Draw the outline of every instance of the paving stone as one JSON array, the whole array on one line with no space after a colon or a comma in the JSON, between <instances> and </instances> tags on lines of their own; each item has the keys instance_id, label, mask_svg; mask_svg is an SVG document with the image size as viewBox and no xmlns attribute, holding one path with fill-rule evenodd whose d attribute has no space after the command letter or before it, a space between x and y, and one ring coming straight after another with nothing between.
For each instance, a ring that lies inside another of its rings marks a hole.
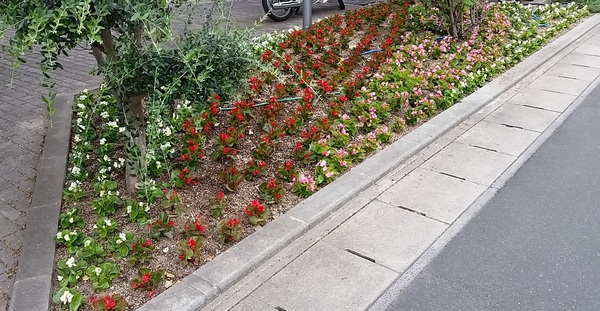
<instances>
[{"instance_id":1,"label":"paving stone","mask_svg":"<svg viewBox=\"0 0 600 311\"><path fill-rule=\"evenodd\" d=\"M487 121L518 127L538 132L542 132L558 117L559 113L520 105L505 104L499 108L494 112L484 119Z\"/></svg>"},{"instance_id":2,"label":"paving stone","mask_svg":"<svg viewBox=\"0 0 600 311\"><path fill-rule=\"evenodd\" d=\"M51 275L46 275L17 281L14 286L16 291L17 291L23 295L17 295L10 303L10 311L33 310L48 310L50 304L51 290Z\"/></svg>"},{"instance_id":3,"label":"paving stone","mask_svg":"<svg viewBox=\"0 0 600 311\"><path fill-rule=\"evenodd\" d=\"M282 308L288 311L323 310L342 310L346 311L359 310L365 310L378 296L399 274L372 262L339 249L323 242L319 242L304 253L256 290L252 296L262 301L269 301L272 306Z\"/></svg>"},{"instance_id":4,"label":"paving stone","mask_svg":"<svg viewBox=\"0 0 600 311\"><path fill-rule=\"evenodd\" d=\"M452 143L424 163L421 168L444 173L463 178L469 181L489 186L516 159L516 157L458 143Z\"/></svg>"},{"instance_id":5,"label":"paving stone","mask_svg":"<svg viewBox=\"0 0 600 311\"><path fill-rule=\"evenodd\" d=\"M8 298L0 295L0 311L7 311L8 309Z\"/></svg>"},{"instance_id":6,"label":"paving stone","mask_svg":"<svg viewBox=\"0 0 600 311\"><path fill-rule=\"evenodd\" d=\"M24 213L16 209L15 207L11 206L0 206L0 214L7 218L9 220L13 222L19 218L24 216Z\"/></svg>"},{"instance_id":7,"label":"paving stone","mask_svg":"<svg viewBox=\"0 0 600 311\"><path fill-rule=\"evenodd\" d=\"M581 80L575 79L556 76L547 75L543 75L530 84L530 87L536 89L541 89L561 93L573 95L578 96L584 91L591 82L587 80ZM600 58L598 58L599 63L600 62Z\"/></svg>"},{"instance_id":8,"label":"paving stone","mask_svg":"<svg viewBox=\"0 0 600 311\"><path fill-rule=\"evenodd\" d=\"M277 310L265 303L257 299L250 295L251 296L249 296L245 298L232 308L228 311L260 311Z\"/></svg>"},{"instance_id":9,"label":"paving stone","mask_svg":"<svg viewBox=\"0 0 600 311\"><path fill-rule=\"evenodd\" d=\"M559 93L538 89L528 88L511 98L508 102L517 105L536 107L558 112L562 112L566 110L577 97L578 96Z\"/></svg>"},{"instance_id":10,"label":"paving stone","mask_svg":"<svg viewBox=\"0 0 600 311\"><path fill-rule=\"evenodd\" d=\"M423 213L428 217L442 221L447 223L451 223L471 204L487 189L487 187L474 183L421 168L417 168L379 196L378 200L394 206L402 207Z\"/></svg>"},{"instance_id":11,"label":"paving stone","mask_svg":"<svg viewBox=\"0 0 600 311\"><path fill-rule=\"evenodd\" d=\"M587 67L565 63L558 63L548 70L546 73L554 76L565 77L569 78L582 80L591 81L595 80L600 74L600 68Z\"/></svg>"},{"instance_id":12,"label":"paving stone","mask_svg":"<svg viewBox=\"0 0 600 311\"><path fill-rule=\"evenodd\" d=\"M600 45L596 45L588 43L585 43L580 46L574 50L575 52L587 55L600 56Z\"/></svg>"},{"instance_id":13,"label":"paving stone","mask_svg":"<svg viewBox=\"0 0 600 311\"><path fill-rule=\"evenodd\" d=\"M447 227L447 224L419 215L380 201L373 201L354 216L337 228L322 240L343 250L351 250L372 259L377 263L400 273L406 270L412 262L416 260ZM397 185L386 192L395 197L404 195L404 187ZM428 188L422 188L421 194L426 194ZM371 234L377 232L376 237Z\"/></svg>"},{"instance_id":14,"label":"paving stone","mask_svg":"<svg viewBox=\"0 0 600 311\"><path fill-rule=\"evenodd\" d=\"M16 225L10 220L4 216L0 214L0 238L1 238L18 230L20 228Z\"/></svg>"},{"instance_id":15,"label":"paving stone","mask_svg":"<svg viewBox=\"0 0 600 311\"><path fill-rule=\"evenodd\" d=\"M458 138L456 141L468 145L483 147L511 155L518 156L539 136L538 132L515 128L491 122L481 121ZM510 137L510 139L505 138Z\"/></svg>"},{"instance_id":16,"label":"paving stone","mask_svg":"<svg viewBox=\"0 0 600 311\"><path fill-rule=\"evenodd\" d=\"M598 56L589 55L581 54L577 54L573 53L568 55L563 58L562 62L577 65L592 67L596 68L600 68L600 57Z\"/></svg>"}]
</instances>

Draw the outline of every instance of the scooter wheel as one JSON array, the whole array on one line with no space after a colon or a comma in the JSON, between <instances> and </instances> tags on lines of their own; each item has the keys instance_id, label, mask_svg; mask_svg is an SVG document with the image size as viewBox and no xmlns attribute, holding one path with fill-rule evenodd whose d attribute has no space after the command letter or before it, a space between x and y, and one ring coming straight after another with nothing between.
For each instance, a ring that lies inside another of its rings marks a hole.
<instances>
[{"instance_id":1,"label":"scooter wheel","mask_svg":"<svg viewBox=\"0 0 600 311\"><path fill-rule=\"evenodd\" d=\"M281 0L262 0L262 5L265 12L269 18L273 20L278 22L287 20L288 19L292 16L294 12L294 8L280 9L273 9L272 7L273 3L281 2L279 1Z\"/></svg>"},{"instance_id":2,"label":"scooter wheel","mask_svg":"<svg viewBox=\"0 0 600 311\"><path fill-rule=\"evenodd\" d=\"M340 10L344 10L345 9L345 5L343 1L344 0L338 0L339 5L340 9Z\"/></svg>"}]
</instances>

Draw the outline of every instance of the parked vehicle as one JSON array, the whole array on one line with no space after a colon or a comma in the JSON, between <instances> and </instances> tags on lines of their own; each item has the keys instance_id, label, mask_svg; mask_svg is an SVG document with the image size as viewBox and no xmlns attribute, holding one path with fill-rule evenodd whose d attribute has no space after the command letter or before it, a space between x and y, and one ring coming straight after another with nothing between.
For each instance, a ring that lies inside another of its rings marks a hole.
<instances>
[{"instance_id":1,"label":"parked vehicle","mask_svg":"<svg viewBox=\"0 0 600 311\"><path fill-rule=\"evenodd\" d=\"M299 11L303 4L303 0L262 0L262 5L264 10L268 15L268 17L275 21L284 21L288 19L294 13ZM326 3L329 0L311 0L312 4ZM345 9L345 5L343 0L338 0L339 5L341 10Z\"/></svg>"}]
</instances>

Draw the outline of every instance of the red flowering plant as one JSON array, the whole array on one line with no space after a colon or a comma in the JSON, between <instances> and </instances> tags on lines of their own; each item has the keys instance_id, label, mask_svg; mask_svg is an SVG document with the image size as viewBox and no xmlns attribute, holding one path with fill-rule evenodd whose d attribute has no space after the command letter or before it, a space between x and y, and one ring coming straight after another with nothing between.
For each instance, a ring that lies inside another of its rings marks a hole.
<instances>
[{"instance_id":1,"label":"red flowering plant","mask_svg":"<svg viewBox=\"0 0 600 311\"><path fill-rule=\"evenodd\" d=\"M289 117L285 119L285 129L286 133L291 134L295 134L304 123L304 119L302 117L298 116L297 112L293 111Z\"/></svg>"},{"instance_id":2,"label":"red flowering plant","mask_svg":"<svg viewBox=\"0 0 600 311\"><path fill-rule=\"evenodd\" d=\"M253 111L254 103L249 102L245 101L234 102L232 107L229 111L229 121L232 126L239 128L245 127L248 123ZM257 79L255 78L251 78L251 83L253 79Z\"/></svg>"},{"instance_id":3,"label":"red flowering plant","mask_svg":"<svg viewBox=\"0 0 600 311\"><path fill-rule=\"evenodd\" d=\"M264 226L267 222L270 213L268 209L264 206L257 200L253 200L248 205L244 211L244 213L248 218L249 222L254 226L261 225L259 226Z\"/></svg>"},{"instance_id":4,"label":"red flowering plant","mask_svg":"<svg viewBox=\"0 0 600 311\"><path fill-rule=\"evenodd\" d=\"M156 220L147 224L148 228L150 229L149 236L153 238L159 238L163 236L169 238L173 238L173 230L175 225L175 221L166 213L161 213Z\"/></svg>"},{"instance_id":5,"label":"red flowering plant","mask_svg":"<svg viewBox=\"0 0 600 311\"><path fill-rule=\"evenodd\" d=\"M258 177L264 174L267 167L266 161L260 160L251 159L246 163L246 167L244 171L244 173L245 179L249 181L256 177Z\"/></svg>"},{"instance_id":6,"label":"red flowering plant","mask_svg":"<svg viewBox=\"0 0 600 311\"><path fill-rule=\"evenodd\" d=\"M237 150L234 147L238 139L244 137L244 135L234 127L229 127L226 132L221 133L215 142L215 150L211 153L210 158L215 161L223 156L229 155L233 155L237 154Z\"/></svg>"},{"instance_id":7,"label":"red flowering plant","mask_svg":"<svg viewBox=\"0 0 600 311\"><path fill-rule=\"evenodd\" d=\"M210 202L209 209L212 217L217 218L221 216L226 208L227 204L225 196L223 192L218 192L216 196L210 199Z\"/></svg>"},{"instance_id":8,"label":"red flowering plant","mask_svg":"<svg viewBox=\"0 0 600 311\"><path fill-rule=\"evenodd\" d=\"M129 266L134 266L137 264L142 264L146 263L152 259L152 253L155 248L150 239L140 238L136 240L131 244L131 251L129 257L127 258L127 262Z\"/></svg>"},{"instance_id":9,"label":"red flowering plant","mask_svg":"<svg viewBox=\"0 0 600 311\"><path fill-rule=\"evenodd\" d=\"M181 200L177 191L173 189L167 189L169 190L164 190L164 198L161 203L161 206L165 209L173 209L177 211L182 211L185 207L185 205L181 203Z\"/></svg>"},{"instance_id":10,"label":"red flowering plant","mask_svg":"<svg viewBox=\"0 0 600 311\"><path fill-rule=\"evenodd\" d=\"M115 294L111 295L105 292L97 295L92 296L89 298L89 302L96 311L124 311L127 305L123 297L119 294Z\"/></svg>"},{"instance_id":11,"label":"red flowering plant","mask_svg":"<svg viewBox=\"0 0 600 311\"><path fill-rule=\"evenodd\" d=\"M289 160L286 160L284 164L278 171L280 178L281 178L286 181L290 182L295 178L298 176L298 172L293 164L293 162Z\"/></svg>"},{"instance_id":12,"label":"red flowering plant","mask_svg":"<svg viewBox=\"0 0 600 311\"><path fill-rule=\"evenodd\" d=\"M274 178L270 178L267 182L261 183L259 186L259 195L261 199L267 204L271 204L280 201L282 198L284 193L284 189L282 185L277 183Z\"/></svg>"},{"instance_id":13,"label":"red flowering plant","mask_svg":"<svg viewBox=\"0 0 600 311\"><path fill-rule=\"evenodd\" d=\"M200 236L191 236L181 241L178 250L178 257L180 260L184 260L188 262L194 262L200 259L200 252L202 244L202 240Z\"/></svg>"},{"instance_id":14,"label":"red flowering plant","mask_svg":"<svg viewBox=\"0 0 600 311\"><path fill-rule=\"evenodd\" d=\"M186 220L184 224L183 231L186 237L198 236L204 234L205 230L205 228L201 223L201 219L198 217L194 217Z\"/></svg>"},{"instance_id":15,"label":"red flowering plant","mask_svg":"<svg viewBox=\"0 0 600 311\"><path fill-rule=\"evenodd\" d=\"M269 137L268 135L263 135L260 140L257 144L255 148L253 153L255 158L265 160L263 159L268 159L273 153L275 149L274 143L273 142Z\"/></svg>"},{"instance_id":16,"label":"red flowering plant","mask_svg":"<svg viewBox=\"0 0 600 311\"><path fill-rule=\"evenodd\" d=\"M220 176L227 190L231 192L233 192L237 187L240 183L244 177L242 173L234 166L231 166L220 173Z\"/></svg>"},{"instance_id":17,"label":"red flowering plant","mask_svg":"<svg viewBox=\"0 0 600 311\"><path fill-rule=\"evenodd\" d=\"M220 221L217 225L218 231L218 237L221 243L233 241L238 241L240 238L240 225L239 227L240 222L238 218L233 218L229 219L224 219Z\"/></svg>"},{"instance_id":18,"label":"red flowering plant","mask_svg":"<svg viewBox=\"0 0 600 311\"><path fill-rule=\"evenodd\" d=\"M136 290L138 289L149 290L147 296L151 298L154 294L156 288L162 279L164 274L162 270L153 271L147 268L142 268L138 270L137 277L133 278L130 282L131 287Z\"/></svg>"}]
</instances>

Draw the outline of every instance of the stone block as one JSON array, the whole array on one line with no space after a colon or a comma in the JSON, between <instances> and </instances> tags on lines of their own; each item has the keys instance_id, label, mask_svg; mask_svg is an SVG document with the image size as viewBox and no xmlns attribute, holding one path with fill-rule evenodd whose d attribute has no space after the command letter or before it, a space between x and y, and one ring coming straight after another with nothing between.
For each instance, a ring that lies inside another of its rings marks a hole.
<instances>
[{"instance_id":1,"label":"stone block","mask_svg":"<svg viewBox=\"0 0 600 311\"><path fill-rule=\"evenodd\" d=\"M487 117L485 119L486 121L518 127L538 132L543 132L559 115L559 113L520 105L505 104Z\"/></svg>"},{"instance_id":2,"label":"stone block","mask_svg":"<svg viewBox=\"0 0 600 311\"><path fill-rule=\"evenodd\" d=\"M564 112L578 96L559 93L538 89L528 88L517 94L508 101L508 103L518 105L542 108L543 109L558 112Z\"/></svg>"},{"instance_id":3,"label":"stone block","mask_svg":"<svg viewBox=\"0 0 600 311\"><path fill-rule=\"evenodd\" d=\"M446 223L451 223L487 189L487 187L464 180L442 174L424 169L418 168L399 181L392 187L378 197L378 200L394 206L401 206L424 214L428 217L442 221Z\"/></svg>"},{"instance_id":4,"label":"stone block","mask_svg":"<svg viewBox=\"0 0 600 311\"><path fill-rule=\"evenodd\" d=\"M458 138L456 141L460 143L487 148L503 153L509 154L515 156L519 156L540 134L537 132L515 128L491 122L481 121Z\"/></svg>"},{"instance_id":5,"label":"stone block","mask_svg":"<svg viewBox=\"0 0 600 311\"><path fill-rule=\"evenodd\" d=\"M578 96L588 87L591 82L586 80L581 80L575 79L556 76L547 75L543 75L530 84L530 88L546 90L559 93L568 94ZM600 64L600 57L599 59L598 59Z\"/></svg>"},{"instance_id":6,"label":"stone block","mask_svg":"<svg viewBox=\"0 0 600 311\"><path fill-rule=\"evenodd\" d=\"M15 282L9 309L11 311L39 310L40 311L49 310L51 295L51 275L46 275L33 278L22 279Z\"/></svg>"},{"instance_id":7,"label":"stone block","mask_svg":"<svg viewBox=\"0 0 600 311\"><path fill-rule=\"evenodd\" d=\"M376 263L401 273L424 252L443 231L447 228L446 224L440 222L379 201L374 201L324 238L323 241L344 250L349 249L373 259Z\"/></svg>"},{"instance_id":8,"label":"stone block","mask_svg":"<svg viewBox=\"0 0 600 311\"><path fill-rule=\"evenodd\" d=\"M574 79L589 81L594 81L600 74L600 68L588 67L566 63L559 62L544 73L546 74L559 77L564 77ZM600 50L600 46L598 49ZM599 59L600 62L600 56Z\"/></svg>"},{"instance_id":9,"label":"stone block","mask_svg":"<svg viewBox=\"0 0 600 311\"><path fill-rule=\"evenodd\" d=\"M452 143L435 155L421 166L422 168L459 177L475 183L488 186L492 184L496 178L510 166L516 157L500 153L458 143Z\"/></svg>"},{"instance_id":10,"label":"stone block","mask_svg":"<svg viewBox=\"0 0 600 311\"><path fill-rule=\"evenodd\" d=\"M271 311L271 310L275 311L276 309L250 295L245 298L228 311Z\"/></svg>"},{"instance_id":11,"label":"stone block","mask_svg":"<svg viewBox=\"0 0 600 311\"><path fill-rule=\"evenodd\" d=\"M398 275L397 273L370 261L337 248L323 242L319 242L305 252L273 277L254 292L253 296L262 301L267 301L275 308L279 307L289 311L318 311L345 310L343 311L365 310L391 283Z\"/></svg>"}]
</instances>

